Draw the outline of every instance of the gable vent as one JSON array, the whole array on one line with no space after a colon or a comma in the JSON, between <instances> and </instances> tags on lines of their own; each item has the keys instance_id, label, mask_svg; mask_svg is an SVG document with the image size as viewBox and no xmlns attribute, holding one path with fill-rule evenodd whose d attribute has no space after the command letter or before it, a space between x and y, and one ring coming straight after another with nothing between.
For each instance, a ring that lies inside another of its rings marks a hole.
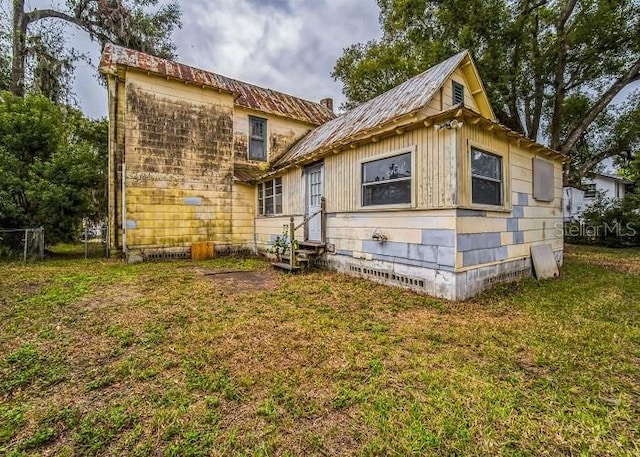
<instances>
[{"instance_id":1,"label":"gable vent","mask_svg":"<svg viewBox=\"0 0 640 457\"><path fill-rule=\"evenodd\" d=\"M454 106L459 104L464 105L464 86L461 84L455 81L453 81L453 102Z\"/></svg>"}]
</instances>

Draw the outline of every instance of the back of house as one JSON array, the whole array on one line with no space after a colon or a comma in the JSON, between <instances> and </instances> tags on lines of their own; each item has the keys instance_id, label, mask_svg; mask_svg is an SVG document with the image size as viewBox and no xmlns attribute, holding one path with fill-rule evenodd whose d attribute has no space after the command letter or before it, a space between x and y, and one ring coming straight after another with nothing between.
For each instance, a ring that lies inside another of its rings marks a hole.
<instances>
[{"instance_id":1,"label":"back of house","mask_svg":"<svg viewBox=\"0 0 640 457\"><path fill-rule=\"evenodd\" d=\"M386 93L336 118L328 104L311 102L126 49L107 46L100 69L109 76L111 133L110 152L110 248L123 252L131 259L189 256L193 244L211 242L219 252L243 250L268 254L294 221L296 239L319 254L314 260L316 265L454 300L465 299L494 284L532 274L531 247L547 244L559 265L562 261L562 155L498 124L469 52L461 52Z\"/></svg>"}]
</instances>

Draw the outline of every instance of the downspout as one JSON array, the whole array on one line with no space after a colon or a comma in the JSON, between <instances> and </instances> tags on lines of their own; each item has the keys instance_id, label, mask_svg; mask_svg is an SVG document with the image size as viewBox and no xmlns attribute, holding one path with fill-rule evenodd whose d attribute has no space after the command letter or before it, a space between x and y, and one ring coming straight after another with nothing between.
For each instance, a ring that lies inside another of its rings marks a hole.
<instances>
[{"instance_id":1,"label":"downspout","mask_svg":"<svg viewBox=\"0 0 640 457\"><path fill-rule=\"evenodd\" d=\"M121 190L122 204L122 211L121 209L122 217L122 245L123 253L126 257L127 251L127 240L126 235L127 231L126 226L126 167L125 162L123 157L121 168L122 172L122 186Z\"/></svg>"},{"instance_id":2,"label":"downspout","mask_svg":"<svg viewBox=\"0 0 640 457\"><path fill-rule=\"evenodd\" d=\"M117 177L117 163L116 159L118 156L118 127L119 89L119 79L116 73L114 77L115 88L114 86L114 103L113 110L114 108L113 123L114 123L113 130L113 140L114 144L113 151L113 163L111 164L114 181ZM118 213L117 215L118 207L118 202L117 187L114 182L113 190L114 188L113 204L114 212L113 234L109 234L113 237L113 246L117 248L118 242L118 233L117 229ZM112 224L108 224L110 230Z\"/></svg>"},{"instance_id":3,"label":"downspout","mask_svg":"<svg viewBox=\"0 0 640 457\"><path fill-rule=\"evenodd\" d=\"M121 204L122 242L122 252L126 257L127 251L126 228L126 175L125 154L123 149L121 152ZM118 75L116 75L116 89L115 93L116 97L116 101L115 105L116 109L116 120L115 133L118 134L117 118L119 103L119 83L120 81ZM116 138L116 153L118 150L119 141Z\"/></svg>"}]
</instances>

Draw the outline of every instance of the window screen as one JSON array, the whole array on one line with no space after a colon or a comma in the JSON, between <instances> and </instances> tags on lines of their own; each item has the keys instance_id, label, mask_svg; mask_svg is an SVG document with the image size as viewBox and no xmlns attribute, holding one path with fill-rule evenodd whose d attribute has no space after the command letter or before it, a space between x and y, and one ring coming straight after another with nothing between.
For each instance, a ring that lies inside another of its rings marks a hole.
<instances>
[{"instance_id":1,"label":"window screen","mask_svg":"<svg viewBox=\"0 0 640 457\"><path fill-rule=\"evenodd\" d=\"M502 168L502 157L472 148L471 153L472 187L472 202L475 204L502 205L503 199L502 183L503 179Z\"/></svg>"},{"instance_id":2,"label":"window screen","mask_svg":"<svg viewBox=\"0 0 640 457\"><path fill-rule=\"evenodd\" d=\"M362 206L368 206L411 203L411 152L399 155L374 161L363 163L362 168Z\"/></svg>"}]
</instances>

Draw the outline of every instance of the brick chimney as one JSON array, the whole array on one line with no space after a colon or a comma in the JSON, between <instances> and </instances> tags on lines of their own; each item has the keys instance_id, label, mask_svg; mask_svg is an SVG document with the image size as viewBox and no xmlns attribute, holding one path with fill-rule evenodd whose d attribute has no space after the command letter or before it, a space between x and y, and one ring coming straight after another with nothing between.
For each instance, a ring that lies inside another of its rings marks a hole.
<instances>
[{"instance_id":1,"label":"brick chimney","mask_svg":"<svg viewBox=\"0 0 640 457\"><path fill-rule=\"evenodd\" d=\"M333 112L333 99L329 97L330 98L325 98L321 100L320 99L320 104L324 106L329 110L332 112Z\"/></svg>"}]
</instances>

